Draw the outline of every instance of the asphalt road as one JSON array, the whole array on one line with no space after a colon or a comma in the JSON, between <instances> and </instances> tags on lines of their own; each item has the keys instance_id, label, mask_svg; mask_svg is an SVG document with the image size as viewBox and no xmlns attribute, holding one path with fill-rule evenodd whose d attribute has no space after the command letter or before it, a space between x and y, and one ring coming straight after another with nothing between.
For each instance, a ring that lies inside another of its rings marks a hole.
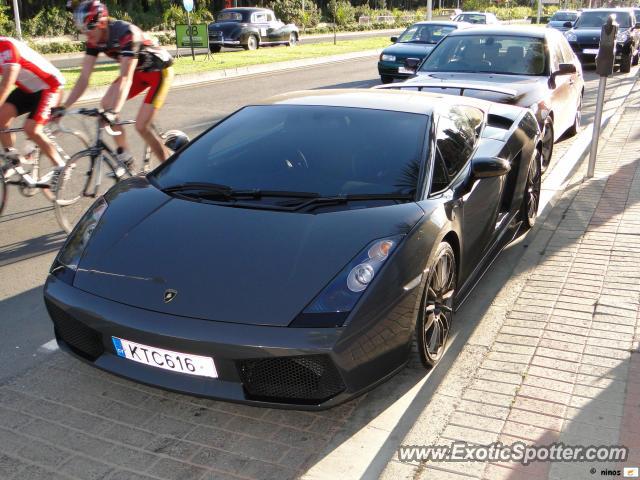
<instances>
[{"instance_id":1,"label":"asphalt road","mask_svg":"<svg viewBox=\"0 0 640 480\"><path fill-rule=\"evenodd\" d=\"M11 189L6 211L0 219L0 360L0 384L43 360L52 347L53 331L42 301L42 286L55 253L63 243L64 237L56 222L53 210L41 195L30 198L23 198L16 189ZM375 57L220 81L208 84L174 89L170 93L157 122L162 129L175 128L183 130L193 137L215 122L242 106L272 95L303 89L370 87L379 83ZM587 71L588 89L585 105L585 117L588 122L594 110L593 98L598 81L593 71ZM133 117L141 100L136 100L125 106L123 117ZM557 144L556 151L563 151L570 139ZM138 140L132 131L133 140Z\"/></svg>"}]
</instances>

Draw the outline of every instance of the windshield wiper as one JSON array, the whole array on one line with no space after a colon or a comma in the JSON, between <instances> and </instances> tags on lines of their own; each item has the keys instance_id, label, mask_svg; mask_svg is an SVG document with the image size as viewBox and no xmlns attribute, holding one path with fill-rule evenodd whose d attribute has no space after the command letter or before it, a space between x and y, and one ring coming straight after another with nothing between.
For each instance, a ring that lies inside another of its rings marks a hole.
<instances>
[{"instance_id":1,"label":"windshield wiper","mask_svg":"<svg viewBox=\"0 0 640 480\"><path fill-rule=\"evenodd\" d=\"M168 193L178 194L182 196L194 198L217 199L229 200L241 198L258 199L262 197L304 198L315 198L320 197L320 193L310 192L303 192L280 190L242 189L234 189L227 185L213 183L199 182L187 182L165 188L161 191Z\"/></svg>"},{"instance_id":2,"label":"windshield wiper","mask_svg":"<svg viewBox=\"0 0 640 480\"><path fill-rule=\"evenodd\" d=\"M303 210L311 207L315 208L319 206L340 205L352 201L381 200L401 200L406 201L414 199L414 195L408 194L391 193L387 194L351 194L313 198L302 202L290 202L279 204L284 207L289 207L293 211Z\"/></svg>"}]
</instances>

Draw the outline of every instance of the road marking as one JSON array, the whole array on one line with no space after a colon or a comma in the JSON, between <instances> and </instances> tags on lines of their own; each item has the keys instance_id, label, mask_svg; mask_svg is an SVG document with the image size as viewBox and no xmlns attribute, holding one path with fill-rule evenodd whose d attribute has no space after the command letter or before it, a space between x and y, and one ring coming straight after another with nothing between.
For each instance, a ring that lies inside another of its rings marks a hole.
<instances>
[{"instance_id":1,"label":"road marking","mask_svg":"<svg viewBox=\"0 0 640 480\"><path fill-rule=\"evenodd\" d=\"M59 349L56 339L54 338L47 342L42 345L38 348L38 352L43 353L50 353L55 351Z\"/></svg>"}]
</instances>

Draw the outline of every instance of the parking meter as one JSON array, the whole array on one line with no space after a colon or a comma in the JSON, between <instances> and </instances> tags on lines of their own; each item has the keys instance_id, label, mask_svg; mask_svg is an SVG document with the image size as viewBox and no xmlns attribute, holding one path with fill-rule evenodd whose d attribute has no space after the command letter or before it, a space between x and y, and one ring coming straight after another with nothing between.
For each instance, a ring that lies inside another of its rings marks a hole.
<instances>
[{"instance_id":1,"label":"parking meter","mask_svg":"<svg viewBox=\"0 0 640 480\"><path fill-rule=\"evenodd\" d=\"M602 77L607 77L613 74L613 70L615 57L615 51L616 37L618 29L618 25L614 21L613 16L609 16L607 22L602 26L599 49L596 59L596 72Z\"/></svg>"}]
</instances>

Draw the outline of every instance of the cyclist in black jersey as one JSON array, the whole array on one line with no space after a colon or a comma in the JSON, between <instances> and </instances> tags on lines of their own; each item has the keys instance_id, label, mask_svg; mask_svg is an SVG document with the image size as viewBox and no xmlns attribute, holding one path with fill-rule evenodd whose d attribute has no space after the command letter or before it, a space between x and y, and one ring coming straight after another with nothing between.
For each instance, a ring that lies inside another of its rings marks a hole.
<instances>
[{"instance_id":1,"label":"cyclist in black jersey","mask_svg":"<svg viewBox=\"0 0 640 480\"><path fill-rule=\"evenodd\" d=\"M84 0L73 11L76 26L87 36L86 50L80 77L64 103L54 113L59 116L82 96L86 89L98 55L102 52L120 63L120 75L111 85L102 99L101 105L115 120L125 101L147 90L144 102L139 111L136 120L136 129L161 162L167 158L167 151L162 142L151 126L156 113L163 105L173 77L172 56L145 36L141 29L131 23L109 18L107 8L98 0ZM133 159L129 151L124 130L121 135L114 137L118 147L119 160L129 164Z\"/></svg>"}]
</instances>

